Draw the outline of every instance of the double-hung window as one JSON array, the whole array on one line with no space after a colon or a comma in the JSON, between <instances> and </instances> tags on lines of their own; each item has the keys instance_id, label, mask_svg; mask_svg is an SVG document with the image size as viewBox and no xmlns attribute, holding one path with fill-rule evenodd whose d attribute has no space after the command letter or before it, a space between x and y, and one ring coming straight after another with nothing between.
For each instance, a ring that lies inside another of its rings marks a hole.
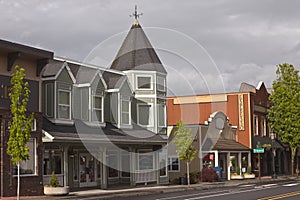
<instances>
[{"instance_id":1,"label":"double-hung window","mask_svg":"<svg viewBox=\"0 0 300 200\"><path fill-rule=\"evenodd\" d=\"M122 117L121 121L123 125L129 125L131 124L131 120L130 109L131 108L130 104L130 100L128 99L123 98L121 101L122 101L121 108L121 113L122 111L121 116Z\"/></svg>"},{"instance_id":2,"label":"double-hung window","mask_svg":"<svg viewBox=\"0 0 300 200\"><path fill-rule=\"evenodd\" d=\"M165 78L163 77L158 76L157 79L157 90L163 92L165 92L166 88L165 87Z\"/></svg>"},{"instance_id":3,"label":"double-hung window","mask_svg":"<svg viewBox=\"0 0 300 200\"><path fill-rule=\"evenodd\" d=\"M92 121L104 122L103 121L102 109L103 107L103 97L101 96L95 96L97 95L93 96L93 108Z\"/></svg>"},{"instance_id":4,"label":"double-hung window","mask_svg":"<svg viewBox=\"0 0 300 200\"><path fill-rule=\"evenodd\" d=\"M168 160L168 171L171 171L176 172L180 171L180 163L178 157L169 157Z\"/></svg>"},{"instance_id":5,"label":"double-hung window","mask_svg":"<svg viewBox=\"0 0 300 200\"><path fill-rule=\"evenodd\" d=\"M71 91L63 90L59 89L58 92L58 118L63 119L71 119Z\"/></svg>"},{"instance_id":6,"label":"double-hung window","mask_svg":"<svg viewBox=\"0 0 300 200\"><path fill-rule=\"evenodd\" d=\"M267 128L266 119L264 116L262 119L262 128L263 136L267 136Z\"/></svg>"}]
</instances>

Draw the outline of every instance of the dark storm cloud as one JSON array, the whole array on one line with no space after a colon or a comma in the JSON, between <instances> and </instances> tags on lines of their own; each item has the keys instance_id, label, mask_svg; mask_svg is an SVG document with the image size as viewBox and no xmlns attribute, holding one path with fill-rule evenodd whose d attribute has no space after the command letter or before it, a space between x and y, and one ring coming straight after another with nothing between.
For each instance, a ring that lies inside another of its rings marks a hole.
<instances>
[{"instance_id":1,"label":"dark storm cloud","mask_svg":"<svg viewBox=\"0 0 300 200\"><path fill-rule=\"evenodd\" d=\"M164 64L171 68L168 79L172 89L176 88L180 94L186 94L186 87L191 87L195 93L203 93L228 91L238 91L239 84L244 81L255 85L262 80L270 87L275 75L276 64L287 62L294 64L299 70L300 54L300 12L298 12L300 2L296 0L284 1L268 0L264 1L254 0L250 1L230 0L201 1L197 0L189 1L159 0L145 1L101 0L97 1L91 0L82 1L78 0L0 0L1 25L0 38L34 46L54 51L56 55L82 61L102 42L114 35L129 30L132 22L129 16L133 11L134 5L138 4L139 10L145 14L139 20L156 49L167 49L176 53L183 52L181 57L188 59L197 72L196 74L186 68L178 65L186 61L167 60L174 57L165 55L158 51ZM214 69L214 63L209 63L209 59L202 59L194 48L180 44L180 40L169 41L169 47L164 46L162 37L166 37L163 33L159 39L146 27L159 27L180 32L204 48L202 53L206 51L215 63L218 69ZM105 61L100 65L107 65L114 58L121 43L106 46L111 51L102 50L98 52L110 52L110 54L100 56L97 62ZM183 78L186 82L181 88L172 77ZM217 80L217 89L208 84ZM175 45L184 48L179 51ZM122 38L116 41L122 41Z\"/></svg>"}]
</instances>

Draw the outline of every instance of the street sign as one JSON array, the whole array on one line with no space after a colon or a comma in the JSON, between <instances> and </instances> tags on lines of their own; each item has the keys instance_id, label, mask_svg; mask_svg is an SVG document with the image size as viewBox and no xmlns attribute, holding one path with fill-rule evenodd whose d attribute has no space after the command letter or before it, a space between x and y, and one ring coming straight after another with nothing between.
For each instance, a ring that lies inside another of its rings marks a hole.
<instances>
[{"instance_id":1,"label":"street sign","mask_svg":"<svg viewBox=\"0 0 300 200\"><path fill-rule=\"evenodd\" d=\"M253 153L264 153L264 148L255 148L257 149L253 149Z\"/></svg>"}]
</instances>

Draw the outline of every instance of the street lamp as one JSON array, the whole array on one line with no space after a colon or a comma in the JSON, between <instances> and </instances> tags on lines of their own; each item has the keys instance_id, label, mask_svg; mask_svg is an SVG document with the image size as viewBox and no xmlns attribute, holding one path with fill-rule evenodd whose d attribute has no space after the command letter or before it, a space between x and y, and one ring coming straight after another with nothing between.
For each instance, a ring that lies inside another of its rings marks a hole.
<instances>
[{"instance_id":1,"label":"street lamp","mask_svg":"<svg viewBox=\"0 0 300 200\"><path fill-rule=\"evenodd\" d=\"M272 174L272 178L275 179L277 178L275 168L275 153L276 153L274 145L275 143L275 133L271 132L273 133L270 133L271 140L272 144L272 164L273 162L272 169L273 173Z\"/></svg>"}]
</instances>

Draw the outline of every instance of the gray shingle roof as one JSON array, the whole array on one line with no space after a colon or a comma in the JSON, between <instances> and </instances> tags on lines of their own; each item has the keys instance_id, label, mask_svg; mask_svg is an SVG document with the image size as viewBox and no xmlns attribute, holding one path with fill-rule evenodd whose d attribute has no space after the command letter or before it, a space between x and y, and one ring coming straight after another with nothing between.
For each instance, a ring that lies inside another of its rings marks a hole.
<instances>
[{"instance_id":1,"label":"gray shingle roof","mask_svg":"<svg viewBox=\"0 0 300 200\"><path fill-rule=\"evenodd\" d=\"M47 118L43 118L43 130L50 134L53 138L53 141L66 142L78 142L85 141L104 142L123 143L136 144L147 143L158 144L162 144L167 142L167 140L159 135L153 133L135 124L133 125L133 129L119 129L113 125L108 122L105 127L101 128L96 128L90 127L82 122L78 120L76 120L74 125L70 126L64 125L57 125L50 122Z\"/></svg>"},{"instance_id":2,"label":"gray shingle roof","mask_svg":"<svg viewBox=\"0 0 300 200\"><path fill-rule=\"evenodd\" d=\"M254 86L244 82L242 82L240 86L239 92L251 92L255 93L256 92L256 88Z\"/></svg>"},{"instance_id":3,"label":"gray shingle roof","mask_svg":"<svg viewBox=\"0 0 300 200\"><path fill-rule=\"evenodd\" d=\"M108 71L104 71L102 75L107 85L107 89L116 89L121 87L123 83L126 78L126 76L124 75L119 74Z\"/></svg>"},{"instance_id":4,"label":"gray shingle roof","mask_svg":"<svg viewBox=\"0 0 300 200\"><path fill-rule=\"evenodd\" d=\"M64 63L65 62L54 60L50 60L48 64L43 68L42 73L41 73L43 78L50 77L55 77L58 72L59 72L62 67Z\"/></svg>"},{"instance_id":5,"label":"gray shingle roof","mask_svg":"<svg viewBox=\"0 0 300 200\"><path fill-rule=\"evenodd\" d=\"M163 73L167 73L160 60L147 37L142 28L139 24L134 24L131 28L122 45L117 55L110 68L113 69L122 71L131 70L136 70L155 71Z\"/></svg>"}]
</instances>

